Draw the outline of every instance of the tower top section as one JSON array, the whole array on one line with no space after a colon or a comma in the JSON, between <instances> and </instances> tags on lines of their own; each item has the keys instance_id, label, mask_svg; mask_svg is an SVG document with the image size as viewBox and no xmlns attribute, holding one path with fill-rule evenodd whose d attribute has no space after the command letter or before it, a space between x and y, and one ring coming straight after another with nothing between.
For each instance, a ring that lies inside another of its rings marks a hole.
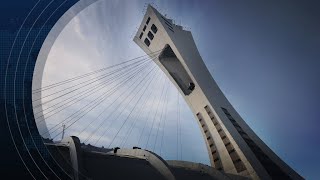
<instances>
[{"instance_id":1,"label":"tower top section","mask_svg":"<svg viewBox=\"0 0 320 180\"><path fill-rule=\"evenodd\" d=\"M181 35L186 34L191 35L191 32L184 29L183 28L182 26L176 24L175 25L173 20L166 17L161 14L153 7L149 4L147 8L146 12L139 28L134 38L134 42L135 42L148 54L153 52L160 51L159 47L164 48L165 44L161 44L164 42L169 42L167 41L163 41L164 39L162 38L176 40L176 38L180 37L181 39ZM158 47L158 49L155 48Z\"/></svg>"}]
</instances>

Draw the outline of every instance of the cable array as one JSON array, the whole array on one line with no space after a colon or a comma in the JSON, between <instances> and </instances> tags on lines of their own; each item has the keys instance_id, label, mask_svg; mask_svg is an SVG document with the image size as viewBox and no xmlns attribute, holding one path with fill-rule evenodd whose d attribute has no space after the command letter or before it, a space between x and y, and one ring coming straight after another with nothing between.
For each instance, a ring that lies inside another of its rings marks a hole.
<instances>
[{"instance_id":1,"label":"cable array","mask_svg":"<svg viewBox=\"0 0 320 180\"><path fill-rule=\"evenodd\" d=\"M36 98L33 99L35 120L38 123L45 121L48 126L48 131L44 132L41 136L50 135L53 140L59 141L63 135L67 136L72 135L79 137L81 141L86 144L91 144L95 146L105 146L109 148L117 147L129 147L136 146L151 150L162 154L165 140L166 126L168 119L168 113L173 109L167 106L173 99L168 96L173 92L178 90L171 88L169 81L165 74L159 69L153 61L157 59L161 50L146 55L137 57L117 64L106 67L41 87L32 91ZM180 114L179 91L176 105L176 127L177 139L176 143L177 159L182 159L181 123Z\"/></svg>"}]
</instances>

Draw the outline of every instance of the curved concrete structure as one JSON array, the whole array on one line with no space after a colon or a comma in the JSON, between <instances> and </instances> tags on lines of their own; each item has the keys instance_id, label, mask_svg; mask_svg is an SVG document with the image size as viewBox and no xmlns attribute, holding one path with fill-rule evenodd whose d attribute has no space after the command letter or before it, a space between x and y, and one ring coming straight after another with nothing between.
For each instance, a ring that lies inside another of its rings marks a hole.
<instances>
[{"instance_id":1,"label":"curved concrete structure","mask_svg":"<svg viewBox=\"0 0 320 180\"><path fill-rule=\"evenodd\" d=\"M110 149L101 148L90 145L82 144L77 137L72 136L64 138L61 142L56 143L52 142L45 143L51 153L55 154L56 160L66 171L74 179L92 179L96 180L111 179L130 179L175 180L187 180L191 179L202 180L207 180L220 179L222 180L237 179L241 180L246 178L240 176L227 174L202 164L184 161L165 161L158 155L150 151L136 148L132 149L122 149L118 148Z\"/></svg>"},{"instance_id":2,"label":"curved concrete structure","mask_svg":"<svg viewBox=\"0 0 320 180\"><path fill-rule=\"evenodd\" d=\"M171 180L175 180L175 178L174 176L168 167L167 163L159 156L150 151L139 149L119 149L115 154L123 156L138 158L139 158L143 159L147 161L166 179Z\"/></svg>"}]
</instances>

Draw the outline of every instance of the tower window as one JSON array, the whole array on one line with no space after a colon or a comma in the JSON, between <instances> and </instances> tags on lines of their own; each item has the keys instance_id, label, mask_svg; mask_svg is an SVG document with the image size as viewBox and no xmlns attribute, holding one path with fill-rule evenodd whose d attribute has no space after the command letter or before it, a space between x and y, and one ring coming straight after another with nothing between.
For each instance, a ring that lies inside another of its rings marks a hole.
<instances>
[{"instance_id":1,"label":"tower window","mask_svg":"<svg viewBox=\"0 0 320 180\"><path fill-rule=\"evenodd\" d=\"M195 86L195 84L191 82L189 84L189 88L188 89L192 91L194 90Z\"/></svg>"},{"instance_id":2,"label":"tower window","mask_svg":"<svg viewBox=\"0 0 320 180\"><path fill-rule=\"evenodd\" d=\"M143 35L142 31L139 37L141 39Z\"/></svg>"},{"instance_id":3,"label":"tower window","mask_svg":"<svg viewBox=\"0 0 320 180\"><path fill-rule=\"evenodd\" d=\"M146 24L143 29L144 32L146 29Z\"/></svg>"},{"instance_id":4,"label":"tower window","mask_svg":"<svg viewBox=\"0 0 320 180\"><path fill-rule=\"evenodd\" d=\"M221 108L224 112L226 115L230 115L229 111L225 108L221 107Z\"/></svg>"},{"instance_id":5,"label":"tower window","mask_svg":"<svg viewBox=\"0 0 320 180\"><path fill-rule=\"evenodd\" d=\"M146 24L148 24L151 18L149 16L146 22Z\"/></svg>"},{"instance_id":6,"label":"tower window","mask_svg":"<svg viewBox=\"0 0 320 180\"><path fill-rule=\"evenodd\" d=\"M145 38L144 43L149 47L150 46L150 42L149 39Z\"/></svg>"},{"instance_id":7,"label":"tower window","mask_svg":"<svg viewBox=\"0 0 320 180\"><path fill-rule=\"evenodd\" d=\"M147 34L150 40L153 40L154 36L149 30L148 34Z\"/></svg>"},{"instance_id":8,"label":"tower window","mask_svg":"<svg viewBox=\"0 0 320 180\"><path fill-rule=\"evenodd\" d=\"M152 24L151 29L154 33L156 33L158 29L157 28L154 24Z\"/></svg>"}]
</instances>

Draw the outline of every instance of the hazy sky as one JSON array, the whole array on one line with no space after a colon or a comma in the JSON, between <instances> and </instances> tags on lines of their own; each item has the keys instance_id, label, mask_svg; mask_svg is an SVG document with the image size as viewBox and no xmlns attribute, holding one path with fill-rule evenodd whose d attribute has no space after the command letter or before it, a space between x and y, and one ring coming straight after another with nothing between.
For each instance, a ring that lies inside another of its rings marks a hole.
<instances>
[{"instance_id":1,"label":"hazy sky","mask_svg":"<svg viewBox=\"0 0 320 180\"><path fill-rule=\"evenodd\" d=\"M320 73L320 41L319 4L305 4L292 1L271 2L235 1L176 1L154 1L160 12L174 19L177 23L190 29L203 59L212 75L230 102L259 137L287 163L307 179L316 179L320 167L319 163L320 159L319 151L320 145L318 126L320 113L319 97L320 85L319 81ZM132 40L142 19L145 4L151 1L106 1L102 0L90 6L74 18L62 32L51 50L45 69L44 80L44 85L88 72L145 54ZM198 126L191 112L180 97L181 133L182 149L177 152L177 91L167 81L160 82L153 85L156 98L160 97L162 86L168 87L167 106L166 100L162 100L158 107L167 107L166 123L165 128L159 127L160 135L164 130L164 141L162 156L166 159L175 159L179 156L186 160L209 164L206 148ZM130 136L128 146L136 145L137 138L144 124L144 118L132 118L119 134L112 146L118 145L131 122L137 119L137 127ZM107 100L105 106L101 105L80 122L67 131L67 135L76 133L96 116L108 104ZM47 120L49 128L65 117L75 109L79 108L82 104L71 106L68 111L64 111ZM125 116L122 120L107 132L97 145L102 146L108 146ZM155 126L162 122L159 112L155 119ZM155 153L159 153L160 142L158 138ZM155 107L148 101L149 110L156 111ZM81 139L88 135L93 127L82 134ZM155 76L160 78L164 75L159 72ZM92 139L99 138L99 133ZM154 149L152 144L148 149ZM149 133L145 132L145 139Z\"/></svg>"}]
</instances>

